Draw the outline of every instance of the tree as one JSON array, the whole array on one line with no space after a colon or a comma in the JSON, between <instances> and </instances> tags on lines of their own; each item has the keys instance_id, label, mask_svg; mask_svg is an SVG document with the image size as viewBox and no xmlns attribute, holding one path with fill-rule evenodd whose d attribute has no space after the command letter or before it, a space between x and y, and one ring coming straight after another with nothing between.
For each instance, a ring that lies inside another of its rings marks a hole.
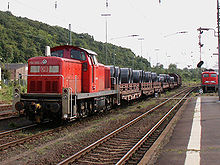
<instances>
[{"instance_id":1,"label":"tree","mask_svg":"<svg viewBox=\"0 0 220 165\"><path fill-rule=\"evenodd\" d=\"M177 73L177 69L178 71L177 66L176 64L175 64L170 64L168 68L168 73Z\"/></svg>"}]
</instances>

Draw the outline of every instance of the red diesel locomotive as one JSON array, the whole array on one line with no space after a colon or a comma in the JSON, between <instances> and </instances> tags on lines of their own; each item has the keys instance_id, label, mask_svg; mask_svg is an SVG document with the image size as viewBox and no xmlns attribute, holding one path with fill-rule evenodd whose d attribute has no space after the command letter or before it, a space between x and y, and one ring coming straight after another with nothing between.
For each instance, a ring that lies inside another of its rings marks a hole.
<instances>
[{"instance_id":1,"label":"red diesel locomotive","mask_svg":"<svg viewBox=\"0 0 220 165\"><path fill-rule=\"evenodd\" d=\"M141 70L133 70L130 68L121 68L112 66L108 66L98 63L96 58L97 54L90 50L73 46L66 45L64 46L57 46L48 51L47 55L43 57L34 57L29 59L28 62L27 93L21 93L18 88L14 89L13 109L19 111L24 110L25 115L32 121L41 122L46 119L59 120L69 120L84 117L97 111L106 110L110 109L113 105L119 105L121 100L125 100L127 101L138 98L144 95L150 95L161 92L181 85L180 78L177 74L173 74L171 79L169 75L162 75L167 78L162 82L160 77L155 73L145 72Z\"/></svg>"},{"instance_id":2,"label":"red diesel locomotive","mask_svg":"<svg viewBox=\"0 0 220 165\"><path fill-rule=\"evenodd\" d=\"M212 91L217 92L218 88L218 76L216 72L214 70L210 69L211 70L207 70L203 72L202 73L202 81L201 79L202 84L201 85L204 92Z\"/></svg>"}]
</instances>

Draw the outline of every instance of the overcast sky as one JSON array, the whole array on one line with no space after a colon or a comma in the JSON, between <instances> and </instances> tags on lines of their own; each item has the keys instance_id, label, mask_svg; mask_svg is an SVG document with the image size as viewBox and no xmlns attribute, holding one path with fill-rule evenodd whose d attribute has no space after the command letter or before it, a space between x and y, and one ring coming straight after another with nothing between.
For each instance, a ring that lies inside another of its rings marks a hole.
<instances>
[{"instance_id":1,"label":"overcast sky","mask_svg":"<svg viewBox=\"0 0 220 165\"><path fill-rule=\"evenodd\" d=\"M108 0L108 8L106 11L106 0L21 0L0 0L0 10L7 11L8 1L10 4L10 11L15 15L25 17L52 25L56 25L67 28L69 23L72 25L72 31L79 33L87 33L93 36L95 40L105 42L105 18L100 15L108 12L112 15L108 19L108 42L124 47L129 48L137 55L141 56L141 41L142 43L142 56L150 61L152 65L156 65L157 62L163 64L166 68L169 63L175 63L180 68L188 67L195 68L198 62L200 56L198 42L198 27L217 29L217 4L216 0L161 0L161 4L158 0ZM214 31L205 31L202 35L202 42L204 45L202 49L202 60L205 62L204 67L213 68L217 68L217 56L213 56L213 53L217 53L217 37L214 37ZM132 37L113 39L134 34L140 35L137 37ZM189 33L181 34L174 34L182 31L186 31ZM55 2L57 1L57 9L55 9ZM144 38L144 40L138 40L138 38Z\"/></svg>"}]
</instances>

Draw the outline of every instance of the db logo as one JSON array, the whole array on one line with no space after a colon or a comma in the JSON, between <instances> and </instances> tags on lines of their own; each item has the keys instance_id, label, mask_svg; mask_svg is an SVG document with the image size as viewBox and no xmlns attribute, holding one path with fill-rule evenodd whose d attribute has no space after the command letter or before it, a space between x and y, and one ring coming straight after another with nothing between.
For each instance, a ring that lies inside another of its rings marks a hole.
<instances>
[{"instance_id":1,"label":"db logo","mask_svg":"<svg viewBox=\"0 0 220 165\"><path fill-rule=\"evenodd\" d=\"M45 59L41 62L44 64L48 63L47 62L47 60Z\"/></svg>"},{"instance_id":2,"label":"db logo","mask_svg":"<svg viewBox=\"0 0 220 165\"><path fill-rule=\"evenodd\" d=\"M48 66L40 66L40 72L48 72Z\"/></svg>"}]
</instances>

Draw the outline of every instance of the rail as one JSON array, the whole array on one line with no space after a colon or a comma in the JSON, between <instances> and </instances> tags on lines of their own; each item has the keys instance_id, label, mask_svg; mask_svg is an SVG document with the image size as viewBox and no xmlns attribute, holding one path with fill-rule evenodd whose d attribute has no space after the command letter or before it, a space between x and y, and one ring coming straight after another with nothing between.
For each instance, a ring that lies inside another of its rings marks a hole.
<instances>
[{"instance_id":1,"label":"rail","mask_svg":"<svg viewBox=\"0 0 220 165\"><path fill-rule=\"evenodd\" d=\"M181 100L179 100L177 104L172 107L169 111L150 131L146 133L144 137L139 141L138 140L138 144L137 142L136 145L127 152L116 164L117 165L121 165L125 163L130 157L132 155L136 152L139 148L146 140L160 125L164 122L171 113L178 105L180 105L181 102L191 93L193 89L191 90L185 95L184 96Z\"/></svg>"},{"instance_id":2,"label":"rail","mask_svg":"<svg viewBox=\"0 0 220 165\"><path fill-rule=\"evenodd\" d=\"M120 132L124 130L130 126L138 122L139 121L148 114L165 104L171 100L175 97L187 91L187 89L184 90L175 95L163 102L146 112L133 120L129 122L123 126L122 126L111 133L109 134L97 141L80 151L66 159L59 163L58 165L62 165L71 163L73 162L82 156L89 152L93 149L116 135Z\"/></svg>"}]
</instances>

